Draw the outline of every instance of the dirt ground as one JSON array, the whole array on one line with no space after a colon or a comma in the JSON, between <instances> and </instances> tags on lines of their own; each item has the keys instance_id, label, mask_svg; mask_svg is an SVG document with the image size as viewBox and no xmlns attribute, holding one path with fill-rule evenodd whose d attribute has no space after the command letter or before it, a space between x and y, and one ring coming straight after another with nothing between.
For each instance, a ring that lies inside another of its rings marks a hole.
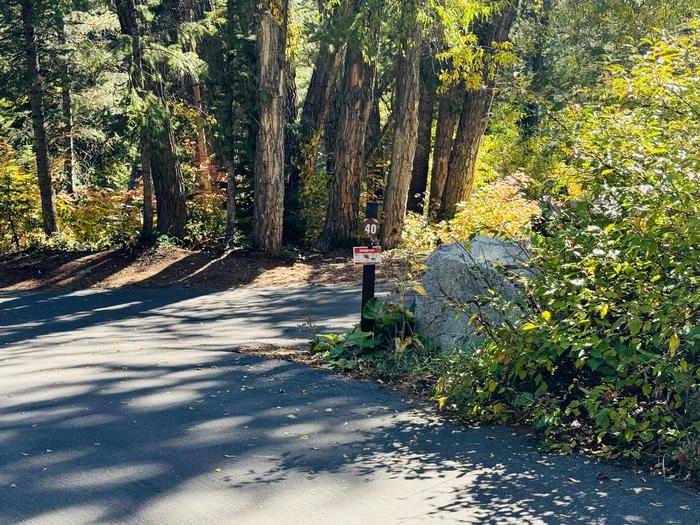
<instances>
[{"instance_id":1,"label":"dirt ground","mask_svg":"<svg viewBox=\"0 0 700 525\"><path fill-rule=\"evenodd\" d=\"M193 251L171 247L155 249L133 247L97 252L50 252L38 254L20 254L0 256L0 291L15 291L64 289L73 290L90 288L159 287L174 286L190 288L226 289L248 285L258 287L310 284L361 283L362 269L351 265L350 255L345 253L293 255L275 259L246 251L232 251L224 253ZM401 259L389 256L386 263L378 268L378 282L386 282L398 278L404 273L406 265Z\"/></svg>"}]
</instances>

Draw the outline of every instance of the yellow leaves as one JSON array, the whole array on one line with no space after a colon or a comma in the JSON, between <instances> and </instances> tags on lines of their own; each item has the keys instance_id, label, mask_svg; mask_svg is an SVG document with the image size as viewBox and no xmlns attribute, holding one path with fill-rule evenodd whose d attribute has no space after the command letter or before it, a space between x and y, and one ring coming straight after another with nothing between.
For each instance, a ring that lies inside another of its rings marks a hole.
<instances>
[{"instance_id":1,"label":"yellow leaves","mask_svg":"<svg viewBox=\"0 0 700 525\"><path fill-rule=\"evenodd\" d=\"M541 315L544 320L548 322L549 321L551 320L552 316L551 312L547 311L543 311Z\"/></svg>"},{"instance_id":2,"label":"yellow leaves","mask_svg":"<svg viewBox=\"0 0 700 525\"><path fill-rule=\"evenodd\" d=\"M447 398L445 396L441 396L437 398L436 399L437 403L440 410L443 410L445 406Z\"/></svg>"},{"instance_id":3,"label":"yellow leaves","mask_svg":"<svg viewBox=\"0 0 700 525\"><path fill-rule=\"evenodd\" d=\"M414 289L419 295L423 296L427 296L427 292L421 283L417 283L414 285Z\"/></svg>"},{"instance_id":4,"label":"yellow leaves","mask_svg":"<svg viewBox=\"0 0 700 525\"><path fill-rule=\"evenodd\" d=\"M671 356L675 356L680 345L680 337L675 332L671 337L669 341L669 353Z\"/></svg>"},{"instance_id":5,"label":"yellow leaves","mask_svg":"<svg viewBox=\"0 0 700 525\"><path fill-rule=\"evenodd\" d=\"M609 311L609 309L610 305L606 303L601 307L600 314L600 318L603 319L606 317Z\"/></svg>"},{"instance_id":6,"label":"yellow leaves","mask_svg":"<svg viewBox=\"0 0 700 525\"><path fill-rule=\"evenodd\" d=\"M530 331L536 329L537 327L535 324L531 323L525 323L521 328L522 331Z\"/></svg>"},{"instance_id":7,"label":"yellow leaves","mask_svg":"<svg viewBox=\"0 0 700 525\"><path fill-rule=\"evenodd\" d=\"M467 239L476 234L482 234L508 238L520 238L527 235L526 230L532 218L540 212L537 204L523 197L515 183L503 181L498 181L479 188L470 199L468 203L459 205L455 217L450 221L441 224L438 235L443 242L452 242L456 239Z\"/></svg>"}]
</instances>

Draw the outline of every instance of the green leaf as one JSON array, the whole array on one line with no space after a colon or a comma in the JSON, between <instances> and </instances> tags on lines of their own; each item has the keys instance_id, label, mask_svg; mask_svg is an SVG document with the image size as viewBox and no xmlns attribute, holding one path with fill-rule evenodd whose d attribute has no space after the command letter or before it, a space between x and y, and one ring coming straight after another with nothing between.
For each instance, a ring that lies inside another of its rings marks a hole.
<instances>
[{"instance_id":1,"label":"green leaf","mask_svg":"<svg viewBox=\"0 0 700 525\"><path fill-rule=\"evenodd\" d=\"M634 336L638 335L643 325L642 321L637 317L632 317L628 322L628 326L631 334Z\"/></svg>"}]
</instances>

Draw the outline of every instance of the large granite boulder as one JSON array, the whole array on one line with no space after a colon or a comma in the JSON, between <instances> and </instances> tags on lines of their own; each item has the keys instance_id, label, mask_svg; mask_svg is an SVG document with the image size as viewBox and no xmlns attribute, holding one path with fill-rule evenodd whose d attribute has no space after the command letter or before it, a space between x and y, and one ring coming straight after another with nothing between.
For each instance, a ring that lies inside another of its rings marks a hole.
<instances>
[{"instance_id":1,"label":"large granite boulder","mask_svg":"<svg viewBox=\"0 0 700 525\"><path fill-rule=\"evenodd\" d=\"M457 347L466 348L475 343L474 328L469 325L469 319L476 313L494 320L500 319L502 314L488 304L478 307L476 298L486 296L499 297L509 300L517 298L518 288L514 283L513 275L527 277L528 252L524 245L511 241L484 236L477 236L468 242L441 245L427 260L427 269L421 284L427 294L415 297L416 328L418 333L431 339L443 348Z\"/></svg>"}]
</instances>

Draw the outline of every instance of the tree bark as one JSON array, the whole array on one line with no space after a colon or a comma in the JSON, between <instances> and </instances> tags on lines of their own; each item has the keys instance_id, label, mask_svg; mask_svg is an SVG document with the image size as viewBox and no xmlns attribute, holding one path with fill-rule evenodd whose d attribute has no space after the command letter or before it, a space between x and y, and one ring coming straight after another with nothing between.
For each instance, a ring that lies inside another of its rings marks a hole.
<instances>
[{"instance_id":1,"label":"tree bark","mask_svg":"<svg viewBox=\"0 0 700 525\"><path fill-rule=\"evenodd\" d=\"M415 19L418 6L410 5L403 8L413 12L406 15L410 29L406 34L406 39L402 45L402 53L398 64L395 100L396 128L393 146L391 164L384 199L384 217L381 233L382 246L386 249L395 248L400 241L406 213L408 194L417 144L419 120L421 44L421 29Z\"/></svg>"},{"instance_id":2,"label":"tree bark","mask_svg":"<svg viewBox=\"0 0 700 525\"><path fill-rule=\"evenodd\" d=\"M225 241L227 246L232 247L235 239L236 223L236 177L235 166L232 161L227 161L225 166L227 174L227 191L226 226Z\"/></svg>"},{"instance_id":3,"label":"tree bark","mask_svg":"<svg viewBox=\"0 0 700 525\"><path fill-rule=\"evenodd\" d=\"M422 214L426 196L430 159L435 99L437 84L437 78L433 67L432 52L429 45L424 45L422 50L421 73L421 86L420 93L418 138L408 199L408 210Z\"/></svg>"},{"instance_id":4,"label":"tree bark","mask_svg":"<svg viewBox=\"0 0 700 525\"><path fill-rule=\"evenodd\" d=\"M47 139L43 98L44 94L45 82L41 74L39 56L35 29L36 17L33 0L20 0L23 36L25 45L26 75L26 81L30 91L29 96L31 109L33 133L33 143L35 151L38 182L41 200L43 227L44 233L48 236L55 234L58 230L55 211L50 168L49 148Z\"/></svg>"},{"instance_id":5,"label":"tree bark","mask_svg":"<svg viewBox=\"0 0 700 525\"><path fill-rule=\"evenodd\" d=\"M259 6L256 28L258 68L257 73L259 96L259 125L257 137L254 184L254 214L253 235L255 248L275 255L279 254L282 248L284 200L284 160L285 120L284 116L285 96L286 27L287 23L288 0L263 0Z\"/></svg>"},{"instance_id":6,"label":"tree bark","mask_svg":"<svg viewBox=\"0 0 700 525\"><path fill-rule=\"evenodd\" d=\"M151 165L150 149L148 135L142 131L140 138L141 160L141 167L143 187L143 203L142 214L143 218L142 229L142 235L149 238L153 232L153 196L154 192Z\"/></svg>"},{"instance_id":7,"label":"tree bark","mask_svg":"<svg viewBox=\"0 0 700 525\"><path fill-rule=\"evenodd\" d=\"M307 174L315 172L321 135L325 125L336 72L342 62L343 54L343 49L332 49L329 44L322 44L317 59L303 107L300 120L300 133L301 157L298 162L300 171L303 178Z\"/></svg>"},{"instance_id":8,"label":"tree bark","mask_svg":"<svg viewBox=\"0 0 700 525\"><path fill-rule=\"evenodd\" d=\"M364 167L366 133L371 107L372 86L374 79L374 70L364 59L360 41L351 41L348 45L345 62L345 68L341 92L338 93L340 112L333 155L334 169L329 187L329 200L324 227L317 244L318 249L326 250L338 246L345 246L351 243L356 233L359 208L361 180Z\"/></svg>"},{"instance_id":9,"label":"tree bark","mask_svg":"<svg viewBox=\"0 0 700 525\"><path fill-rule=\"evenodd\" d=\"M143 66L143 54L138 17L135 0L116 0L116 6L122 34L129 36L131 40L131 55L130 82L137 95L142 98L146 96L146 84ZM142 232L143 237L149 237L153 232L153 185L150 141L147 126L142 124L139 140L139 151L143 185Z\"/></svg>"},{"instance_id":10,"label":"tree bark","mask_svg":"<svg viewBox=\"0 0 700 525\"><path fill-rule=\"evenodd\" d=\"M454 216L458 203L468 200L472 190L479 148L488 123L490 109L494 98L496 81L493 69L495 65L487 63L493 56L493 52L486 52L481 85L478 89L466 92L457 134L450 157L447 180L440 207L440 219L448 219ZM491 49L494 43L501 43L507 40L517 12L517 0L505 5L501 11L477 30L477 34L480 46L485 49Z\"/></svg>"},{"instance_id":11,"label":"tree bark","mask_svg":"<svg viewBox=\"0 0 700 525\"><path fill-rule=\"evenodd\" d=\"M336 76L331 83L329 100L323 136L324 145L326 157L326 173L329 188L335 173L335 153L337 142L339 129L340 117L342 109L342 88L344 80L344 66L343 73Z\"/></svg>"},{"instance_id":12,"label":"tree bark","mask_svg":"<svg viewBox=\"0 0 700 525\"><path fill-rule=\"evenodd\" d=\"M167 66L160 63L159 80L144 77L146 90L154 94L159 100L160 107L151 113L148 128L151 172L156 199L157 229L160 234L170 236L181 241L186 236L187 213L185 187L173 131L172 112L169 101L169 91L171 87L164 82L167 77ZM165 0L154 10L155 14L153 24L154 32L165 45L173 45L177 42L179 25L187 16L185 6L178 0Z\"/></svg>"},{"instance_id":13,"label":"tree bark","mask_svg":"<svg viewBox=\"0 0 700 525\"><path fill-rule=\"evenodd\" d=\"M300 194L302 186L301 174L297 165L300 149L300 136L296 125L298 113L297 100L295 56L287 49L287 58L285 62L284 83L285 98L284 103L284 120L285 124L284 149L285 182L284 195L283 242L298 243L304 239L304 223L300 211Z\"/></svg>"},{"instance_id":14,"label":"tree bark","mask_svg":"<svg viewBox=\"0 0 700 525\"><path fill-rule=\"evenodd\" d=\"M203 99L203 82L195 82L192 87L193 103L196 111L195 124L197 131L197 146L196 163L199 186L206 191L211 190L211 181L209 175L209 156L205 123Z\"/></svg>"},{"instance_id":15,"label":"tree bark","mask_svg":"<svg viewBox=\"0 0 700 525\"><path fill-rule=\"evenodd\" d=\"M163 119L157 119L151 124L148 135L150 154L150 165L156 199L157 223L157 229L160 234L171 236L177 239L184 239L186 232L187 214L184 183L177 154L174 136L170 119L170 114L165 97L161 93L161 102L166 106Z\"/></svg>"},{"instance_id":16,"label":"tree bark","mask_svg":"<svg viewBox=\"0 0 700 525\"><path fill-rule=\"evenodd\" d=\"M430 215L436 218L438 214L448 174L450 153L451 153L454 140L455 129L460 111L462 99L457 92L457 88L452 88L440 96L436 129L430 190Z\"/></svg>"},{"instance_id":17,"label":"tree bark","mask_svg":"<svg viewBox=\"0 0 700 525\"><path fill-rule=\"evenodd\" d=\"M75 175L75 162L73 128L72 88L71 75L71 66L67 46L67 40L65 30L65 19L60 15L58 32L60 43L63 48L63 52L61 74L61 87L63 120L62 125L63 151L63 169L65 181L65 189L68 194L74 194L76 184Z\"/></svg>"}]
</instances>

